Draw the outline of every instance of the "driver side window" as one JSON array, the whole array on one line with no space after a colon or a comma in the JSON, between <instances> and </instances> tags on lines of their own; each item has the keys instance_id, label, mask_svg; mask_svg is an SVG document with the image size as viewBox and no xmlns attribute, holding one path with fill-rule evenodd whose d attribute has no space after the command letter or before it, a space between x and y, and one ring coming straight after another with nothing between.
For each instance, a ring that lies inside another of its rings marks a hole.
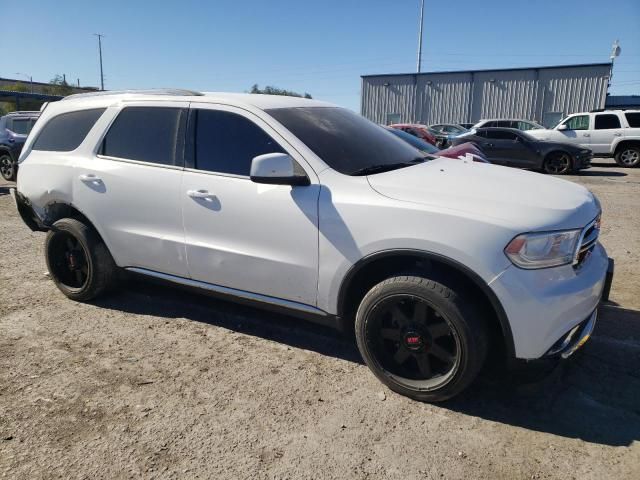
<instances>
[{"instance_id":1,"label":"driver side window","mask_svg":"<svg viewBox=\"0 0 640 480\"><path fill-rule=\"evenodd\" d=\"M570 118L562 123L570 130L588 130L589 126L589 115L579 115Z\"/></svg>"}]
</instances>

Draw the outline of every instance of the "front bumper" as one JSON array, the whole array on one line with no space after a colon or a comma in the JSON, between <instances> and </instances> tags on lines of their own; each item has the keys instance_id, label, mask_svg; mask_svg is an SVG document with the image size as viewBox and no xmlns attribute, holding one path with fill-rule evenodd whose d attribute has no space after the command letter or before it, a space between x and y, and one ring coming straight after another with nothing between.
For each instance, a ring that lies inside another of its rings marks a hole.
<instances>
[{"instance_id":1,"label":"front bumper","mask_svg":"<svg viewBox=\"0 0 640 480\"><path fill-rule=\"evenodd\" d=\"M559 356L564 359L568 358L586 343L589 339L595 327L597 316L597 309L592 312L590 316L582 322L571 329L554 344L545 355L548 357ZM609 258L601 300L608 301L614 273L614 260Z\"/></svg>"},{"instance_id":2,"label":"front bumper","mask_svg":"<svg viewBox=\"0 0 640 480\"><path fill-rule=\"evenodd\" d=\"M503 306L511 328L516 359L530 360L544 357L554 346L577 326L586 324L602 299L607 299L613 273L613 262L610 262L603 245L597 244L588 259L577 269L570 265L560 267L536 270L524 270L511 266L489 284ZM580 337L582 331L579 327L571 338Z\"/></svg>"},{"instance_id":3,"label":"front bumper","mask_svg":"<svg viewBox=\"0 0 640 480\"><path fill-rule=\"evenodd\" d=\"M591 167L591 161L594 155L590 154L585 154L579 155L581 154L574 156L574 169L586 169Z\"/></svg>"},{"instance_id":4,"label":"front bumper","mask_svg":"<svg viewBox=\"0 0 640 480\"><path fill-rule=\"evenodd\" d=\"M586 343L589 339L595 327L597 316L597 308L587 319L574 327L566 334L557 341L545 355L549 357L558 356L564 359L568 358Z\"/></svg>"}]
</instances>

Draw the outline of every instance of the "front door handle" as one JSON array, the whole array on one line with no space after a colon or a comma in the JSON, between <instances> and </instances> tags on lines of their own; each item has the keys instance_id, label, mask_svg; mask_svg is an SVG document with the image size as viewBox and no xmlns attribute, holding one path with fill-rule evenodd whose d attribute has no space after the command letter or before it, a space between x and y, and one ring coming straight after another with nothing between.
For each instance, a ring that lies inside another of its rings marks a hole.
<instances>
[{"instance_id":1,"label":"front door handle","mask_svg":"<svg viewBox=\"0 0 640 480\"><path fill-rule=\"evenodd\" d=\"M83 174L79 176L79 179L84 182L101 182L102 180L94 174Z\"/></svg>"},{"instance_id":2,"label":"front door handle","mask_svg":"<svg viewBox=\"0 0 640 480\"><path fill-rule=\"evenodd\" d=\"M187 195L192 198L203 199L211 199L215 197L215 195L210 193L206 190L200 189L202 190L189 190L187 191Z\"/></svg>"},{"instance_id":3,"label":"front door handle","mask_svg":"<svg viewBox=\"0 0 640 480\"><path fill-rule=\"evenodd\" d=\"M484 146L491 147L495 146L491 143L485 143Z\"/></svg>"},{"instance_id":4,"label":"front door handle","mask_svg":"<svg viewBox=\"0 0 640 480\"><path fill-rule=\"evenodd\" d=\"M584 137L590 137L590 134L584 133L586 134L583 134Z\"/></svg>"}]
</instances>

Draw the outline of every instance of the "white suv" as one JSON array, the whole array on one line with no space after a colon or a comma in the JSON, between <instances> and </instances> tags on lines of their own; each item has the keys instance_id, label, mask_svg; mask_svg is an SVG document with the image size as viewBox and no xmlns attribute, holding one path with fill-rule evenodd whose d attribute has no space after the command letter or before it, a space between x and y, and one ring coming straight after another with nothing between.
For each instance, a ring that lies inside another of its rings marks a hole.
<instances>
[{"instance_id":1,"label":"white suv","mask_svg":"<svg viewBox=\"0 0 640 480\"><path fill-rule=\"evenodd\" d=\"M527 133L539 139L571 143L592 150L594 157L615 157L616 162L622 167L640 167L640 110L598 110L590 112L571 114L551 130L532 130Z\"/></svg>"},{"instance_id":2,"label":"white suv","mask_svg":"<svg viewBox=\"0 0 640 480\"><path fill-rule=\"evenodd\" d=\"M277 96L166 91L75 95L46 107L22 153L16 191L12 191L22 218L32 229L46 231L45 254L51 277L67 297L86 302L111 288L118 272L128 271L283 311L355 332L358 346L371 371L393 390L419 400L436 401L452 397L472 382L490 350L513 360L568 356L586 341L594 327L598 302L608 294L613 267L598 239L601 209L597 199L582 186L533 173L470 161L428 157L392 134L348 110L317 101Z\"/></svg>"}]
</instances>

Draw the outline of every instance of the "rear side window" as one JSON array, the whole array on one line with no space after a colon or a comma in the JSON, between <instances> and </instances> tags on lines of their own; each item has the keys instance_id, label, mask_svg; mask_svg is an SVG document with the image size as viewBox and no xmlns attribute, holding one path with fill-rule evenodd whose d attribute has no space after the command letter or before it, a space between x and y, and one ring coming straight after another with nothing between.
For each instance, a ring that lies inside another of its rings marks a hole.
<instances>
[{"instance_id":1,"label":"rear side window","mask_svg":"<svg viewBox=\"0 0 640 480\"><path fill-rule=\"evenodd\" d=\"M625 113L625 116L630 127L633 128L640 128L640 112L635 112L633 113Z\"/></svg>"},{"instance_id":2,"label":"rear side window","mask_svg":"<svg viewBox=\"0 0 640 480\"><path fill-rule=\"evenodd\" d=\"M6 128L16 134L23 135L28 135L32 128L35 123L35 119L29 118L15 118L7 121L7 126Z\"/></svg>"},{"instance_id":3,"label":"rear side window","mask_svg":"<svg viewBox=\"0 0 640 480\"><path fill-rule=\"evenodd\" d=\"M595 130L602 129L613 129L621 127L619 119L617 115L613 114L600 114L595 116Z\"/></svg>"},{"instance_id":4,"label":"rear side window","mask_svg":"<svg viewBox=\"0 0 640 480\"><path fill-rule=\"evenodd\" d=\"M238 175L249 176L252 159L257 156L270 153L285 153L281 146L263 130L248 119L240 115L229 112L203 109L195 111L196 120L195 139L195 168L206 171Z\"/></svg>"},{"instance_id":5,"label":"rear side window","mask_svg":"<svg viewBox=\"0 0 640 480\"><path fill-rule=\"evenodd\" d=\"M515 140L519 137L517 135L511 132L503 131L491 131L491 130L486 132L487 139L488 138L492 139L507 140Z\"/></svg>"},{"instance_id":6,"label":"rear side window","mask_svg":"<svg viewBox=\"0 0 640 480\"><path fill-rule=\"evenodd\" d=\"M171 107L128 107L123 109L113 123L105 137L101 149L101 154L112 157L148 162L163 165L173 166L181 164L181 151L183 133L184 113L183 109Z\"/></svg>"},{"instance_id":7,"label":"rear side window","mask_svg":"<svg viewBox=\"0 0 640 480\"><path fill-rule=\"evenodd\" d=\"M106 109L102 108L100 109L92 109L66 113L57 116L48 121L37 137L32 148L34 150L65 152L73 151L82 143L88 133Z\"/></svg>"}]
</instances>

